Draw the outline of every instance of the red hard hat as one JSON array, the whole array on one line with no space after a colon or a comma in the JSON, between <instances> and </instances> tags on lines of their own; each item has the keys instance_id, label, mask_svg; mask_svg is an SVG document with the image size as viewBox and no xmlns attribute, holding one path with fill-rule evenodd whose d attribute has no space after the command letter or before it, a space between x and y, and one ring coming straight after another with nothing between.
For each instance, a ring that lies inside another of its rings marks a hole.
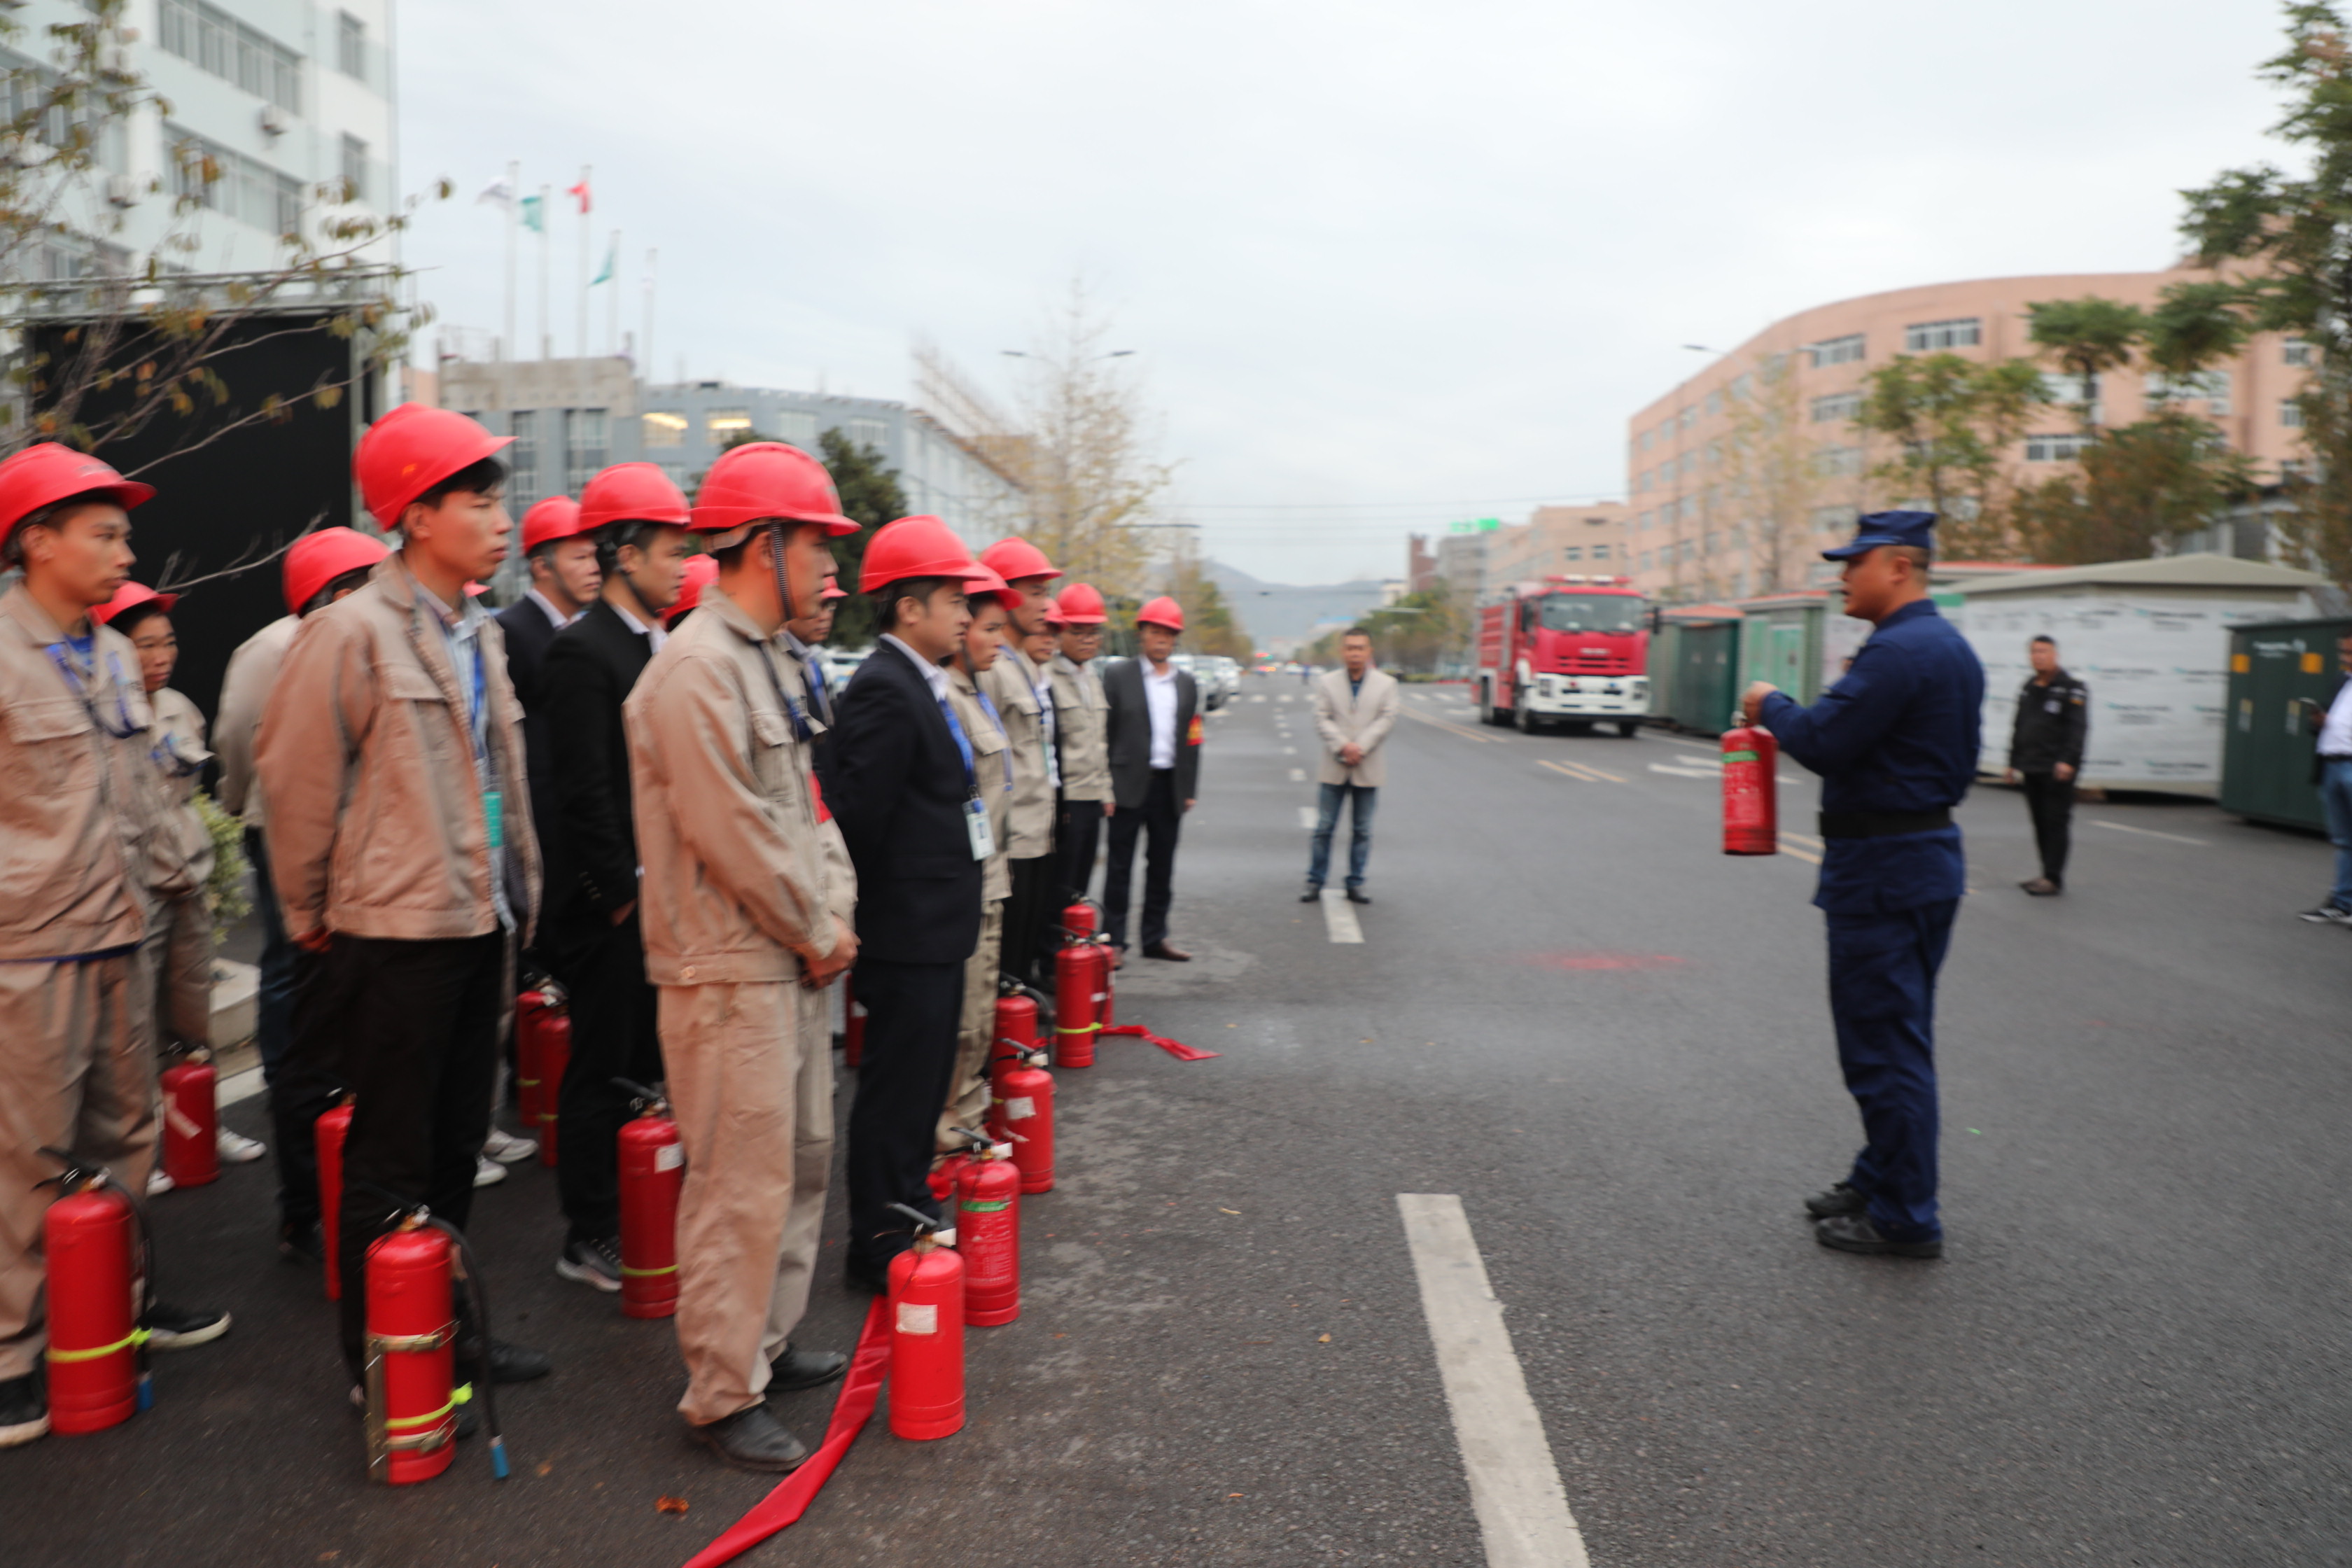
<instances>
[{"instance_id":1,"label":"red hard hat","mask_svg":"<svg viewBox=\"0 0 2352 1568\"><path fill-rule=\"evenodd\" d=\"M0 462L0 543L4 543L19 521L29 514L77 495L91 492L102 493L128 510L155 495L153 487L124 479L110 464L50 441L28 447Z\"/></svg>"},{"instance_id":2,"label":"red hard hat","mask_svg":"<svg viewBox=\"0 0 2352 1568\"><path fill-rule=\"evenodd\" d=\"M843 599L848 597L847 592L839 588L836 576L829 574L824 577L822 590L819 596L821 602Z\"/></svg>"},{"instance_id":3,"label":"red hard hat","mask_svg":"<svg viewBox=\"0 0 2352 1568\"><path fill-rule=\"evenodd\" d=\"M877 530L868 543L863 558L860 591L871 592L895 582L914 578L934 577L965 580L980 577L990 570L972 559L961 540L936 516L916 515L898 519Z\"/></svg>"},{"instance_id":4,"label":"red hard hat","mask_svg":"<svg viewBox=\"0 0 2352 1568\"><path fill-rule=\"evenodd\" d=\"M299 615L316 595L336 579L356 570L373 567L391 552L383 542L342 526L318 530L299 539L287 552L282 570L284 591L289 613Z\"/></svg>"},{"instance_id":5,"label":"red hard hat","mask_svg":"<svg viewBox=\"0 0 2352 1568\"><path fill-rule=\"evenodd\" d=\"M703 591L717 580L719 569L716 560L709 554L698 554L688 558L685 565L680 592L666 614L667 620L674 621L698 605Z\"/></svg>"},{"instance_id":6,"label":"red hard hat","mask_svg":"<svg viewBox=\"0 0 2352 1568\"><path fill-rule=\"evenodd\" d=\"M541 500L527 510L521 521L522 550L526 555L541 545L571 537L580 531L581 505L568 497L555 496Z\"/></svg>"},{"instance_id":7,"label":"red hard hat","mask_svg":"<svg viewBox=\"0 0 2352 1568\"><path fill-rule=\"evenodd\" d=\"M512 438L493 436L482 425L460 413L407 402L377 419L362 437L352 465L367 510L386 530L398 529L405 507L435 485L509 446Z\"/></svg>"},{"instance_id":8,"label":"red hard hat","mask_svg":"<svg viewBox=\"0 0 2352 1568\"><path fill-rule=\"evenodd\" d=\"M1066 587L1058 596L1055 608L1059 620L1069 625L1099 625L1108 619L1103 595L1091 585L1077 582Z\"/></svg>"},{"instance_id":9,"label":"red hard hat","mask_svg":"<svg viewBox=\"0 0 2352 1568\"><path fill-rule=\"evenodd\" d=\"M1137 624L1155 624L1179 633L1183 630L1183 616L1181 607L1172 597L1162 595L1145 604L1137 615Z\"/></svg>"},{"instance_id":10,"label":"red hard hat","mask_svg":"<svg viewBox=\"0 0 2352 1568\"><path fill-rule=\"evenodd\" d=\"M1066 619L1054 601L1048 600L1043 618L1045 628L1057 630L1066 627L1069 623Z\"/></svg>"},{"instance_id":11,"label":"red hard hat","mask_svg":"<svg viewBox=\"0 0 2352 1568\"><path fill-rule=\"evenodd\" d=\"M793 447L774 442L756 442L737 446L721 454L709 470L697 494L689 526L698 531L723 531L771 518L821 523L835 536L857 532L861 525L842 514L837 491L826 468L814 458Z\"/></svg>"},{"instance_id":12,"label":"red hard hat","mask_svg":"<svg viewBox=\"0 0 2352 1568\"><path fill-rule=\"evenodd\" d=\"M1021 591L1013 588L995 571L983 568L981 574L965 581L964 589L968 599L992 594L1008 611L1018 608L1024 597Z\"/></svg>"},{"instance_id":13,"label":"red hard hat","mask_svg":"<svg viewBox=\"0 0 2352 1568\"><path fill-rule=\"evenodd\" d=\"M174 608L180 596L174 594L160 594L147 585L127 580L107 603L89 611L92 619L102 625L110 623L116 616L138 605L153 602L167 615Z\"/></svg>"},{"instance_id":14,"label":"red hard hat","mask_svg":"<svg viewBox=\"0 0 2352 1568\"><path fill-rule=\"evenodd\" d=\"M1031 577L1059 577L1062 574L1037 547L1017 536L996 542L982 552L979 559L1009 584Z\"/></svg>"},{"instance_id":15,"label":"red hard hat","mask_svg":"<svg viewBox=\"0 0 2352 1568\"><path fill-rule=\"evenodd\" d=\"M583 489L580 503L579 531L589 531L616 521L635 520L686 528L693 520L683 493L662 469L651 462L631 462L610 466L594 476Z\"/></svg>"}]
</instances>

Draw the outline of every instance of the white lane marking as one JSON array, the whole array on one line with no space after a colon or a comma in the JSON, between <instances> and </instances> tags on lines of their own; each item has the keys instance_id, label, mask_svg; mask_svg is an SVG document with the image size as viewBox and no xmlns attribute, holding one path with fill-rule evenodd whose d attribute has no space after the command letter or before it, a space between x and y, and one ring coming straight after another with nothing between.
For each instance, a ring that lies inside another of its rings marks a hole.
<instances>
[{"instance_id":1,"label":"white lane marking","mask_svg":"<svg viewBox=\"0 0 2352 1568\"><path fill-rule=\"evenodd\" d=\"M1342 889L1324 889L1320 895L1328 940L1331 943L1361 944L1364 941L1354 906L1347 900Z\"/></svg>"},{"instance_id":2,"label":"white lane marking","mask_svg":"<svg viewBox=\"0 0 2352 1568\"><path fill-rule=\"evenodd\" d=\"M1284 703L1288 703L1296 700L1296 694L1290 693L1283 693L1278 696L1277 700Z\"/></svg>"},{"instance_id":3,"label":"white lane marking","mask_svg":"<svg viewBox=\"0 0 2352 1568\"><path fill-rule=\"evenodd\" d=\"M1569 1505L1546 1436L1457 1194L1400 1194L1397 1199L1489 1568L1589 1568L1589 1559Z\"/></svg>"},{"instance_id":4,"label":"white lane marking","mask_svg":"<svg viewBox=\"0 0 2352 1568\"><path fill-rule=\"evenodd\" d=\"M1297 748L1289 746L1286 746L1281 749L1282 754L1288 755L1293 755L1297 754Z\"/></svg>"},{"instance_id":5,"label":"white lane marking","mask_svg":"<svg viewBox=\"0 0 2352 1568\"><path fill-rule=\"evenodd\" d=\"M1646 764L1652 773L1685 778L1711 779L1717 776L1715 773L1709 771L1672 765L1654 762Z\"/></svg>"},{"instance_id":6,"label":"white lane marking","mask_svg":"<svg viewBox=\"0 0 2352 1568\"><path fill-rule=\"evenodd\" d=\"M2196 847L2209 847L2210 841L2137 827L2102 819L2091 819L2095 826L2140 836Z\"/></svg>"},{"instance_id":7,"label":"white lane marking","mask_svg":"<svg viewBox=\"0 0 2352 1568\"><path fill-rule=\"evenodd\" d=\"M1778 836L1784 840L1793 840L1812 848L1819 849L1824 847L1824 841L1819 837L1788 829L1779 829Z\"/></svg>"},{"instance_id":8,"label":"white lane marking","mask_svg":"<svg viewBox=\"0 0 2352 1568\"><path fill-rule=\"evenodd\" d=\"M1300 826L1311 832L1318 826L1318 812L1317 807L1302 805L1297 808Z\"/></svg>"},{"instance_id":9,"label":"white lane marking","mask_svg":"<svg viewBox=\"0 0 2352 1568\"><path fill-rule=\"evenodd\" d=\"M1820 855L1800 847L1789 841L1791 836L1782 834L1779 847L1780 852L1813 865L1819 865L1822 862Z\"/></svg>"},{"instance_id":10,"label":"white lane marking","mask_svg":"<svg viewBox=\"0 0 2352 1568\"><path fill-rule=\"evenodd\" d=\"M1290 782L1298 783L1304 783L1306 778L1303 769L1295 767L1288 770Z\"/></svg>"},{"instance_id":11,"label":"white lane marking","mask_svg":"<svg viewBox=\"0 0 2352 1568\"><path fill-rule=\"evenodd\" d=\"M263 1092L265 1086L261 1068L257 1067L230 1075L217 1081L215 1092L216 1105L225 1107L254 1097Z\"/></svg>"},{"instance_id":12,"label":"white lane marking","mask_svg":"<svg viewBox=\"0 0 2352 1568\"><path fill-rule=\"evenodd\" d=\"M1252 702L1263 703L1268 700L1264 693L1251 695L1247 700Z\"/></svg>"}]
</instances>

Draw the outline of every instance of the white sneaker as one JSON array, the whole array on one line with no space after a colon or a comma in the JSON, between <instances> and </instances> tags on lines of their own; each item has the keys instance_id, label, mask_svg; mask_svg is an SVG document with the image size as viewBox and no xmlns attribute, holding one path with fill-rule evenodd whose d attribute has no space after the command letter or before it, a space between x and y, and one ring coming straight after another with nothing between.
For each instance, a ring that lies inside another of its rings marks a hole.
<instances>
[{"instance_id":1,"label":"white sneaker","mask_svg":"<svg viewBox=\"0 0 2352 1568\"><path fill-rule=\"evenodd\" d=\"M225 1161L237 1163L251 1163L261 1159L266 1152L266 1145L257 1141L246 1138L224 1128L217 1131L217 1149L219 1157Z\"/></svg>"},{"instance_id":2,"label":"white sneaker","mask_svg":"<svg viewBox=\"0 0 2352 1568\"><path fill-rule=\"evenodd\" d=\"M499 1184L506 1180L509 1173L506 1168L485 1156L478 1156L477 1172L473 1184L477 1189Z\"/></svg>"},{"instance_id":3,"label":"white sneaker","mask_svg":"<svg viewBox=\"0 0 2352 1568\"><path fill-rule=\"evenodd\" d=\"M146 1187L146 1195L151 1198L158 1196L174 1190L176 1183L159 1166L151 1170Z\"/></svg>"},{"instance_id":4,"label":"white sneaker","mask_svg":"<svg viewBox=\"0 0 2352 1568\"><path fill-rule=\"evenodd\" d=\"M514 1163L530 1159L539 1152L539 1142L532 1138L511 1134L493 1126L488 1134L482 1152L484 1155L501 1163Z\"/></svg>"}]
</instances>

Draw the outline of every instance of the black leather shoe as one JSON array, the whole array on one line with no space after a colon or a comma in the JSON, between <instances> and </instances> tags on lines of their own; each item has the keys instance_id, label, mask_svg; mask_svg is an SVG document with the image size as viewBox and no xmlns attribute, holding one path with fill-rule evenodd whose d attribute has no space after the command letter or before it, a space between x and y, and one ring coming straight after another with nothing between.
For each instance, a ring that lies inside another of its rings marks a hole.
<instances>
[{"instance_id":1,"label":"black leather shoe","mask_svg":"<svg viewBox=\"0 0 2352 1568\"><path fill-rule=\"evenodd\" d=\"M278 1235L278 1248L281 1258L287 1261L310 1265L319 1265L324 1258L322 1231L318 1221L282 1221Z\"/></svg>"},{"instance_id":2,"label":"black leather shoe","mask_svg":"<svg viewBox=\"0 0 2352 1568\"><path fill-rule=\"evenodd\" d=\"M1373 900L1359 888L1350 888L1345 890L1348 902L1361 905L1368 905Z\"/></svg>"},{"instance_id":3,"label":"black leather shoe","mask_svg":"<svg viewBox=\"0 0 2352 1568\"><path fill-rule=\"evenodd\" d=\"M766 1391L770 1394L799 1392L818 1387L841 1378L848 1368L849 1357L843 1353L798 1349L788 1342L783 1352L770 1363L771 1379Z\"/></svg>"},{"instance_id":4,"label":"black leather shoe","mask_svg":"<svg viewBox=\"0 0 2352 1568\"><path fill-rule=\"evenodd\" d=\"M1943 1256L1942 1239L1906 1242L1889 1239L1880 1233L1865 1215L1833 1215L1821 1220L1815 1226L1816 1239L1824 1247L1861 1254L1920 1258L1935 1258Z\"/></svg>"},{"instance_id":5,"label":"black leather shoe","mask_svg":"<svg viewBox=\"0 0 2352 1568\"><path fill-rule=\"evenodd\" d=\"M1151 959L1174 962L1190 962L1192 955L1163 940L1145 946L1142 956Z\"/></svg>"},{"instance_id":6,"label":"black leather shoe","mask_svg":"<svg viewBox=\"0 0 2352 1568\"><path fill-rule=\"evenodd\" d=\"M1859 1215L1866 1210L1867 1197L1844 1181L1839 1181L1829 1189L1805 1198L1803 1205L1808 1214L1817 1219L1846 1215Z\"/></svg>"},{"instance_id":7,"label":"black leather shoe","mask_svg":"<svg viewBox=\"0 0 2352 1568\"><path fill-rule=\"evenodd\" d=\"M885 1295L887 1290L887 1264L871 1265L852 1259L845 1267L845 1283L851 1291L872 1296Z\"/></svg>"},{"instance_id":8,"label":"black leather shoe","mask_svg":"<svg viewBox=\"0 0 2352 1568\"><path fill-rule=\"evenodd\" d=\"M737 1468L771 1473L791 1472L808 1458L808 1450L770 1411L763 1401L718 1421L689 1428L691 1436L718 1454L724 1462Z\"/></svg>"},{"instance_id":9,"label":"black leather shoe","mask_svg":"<svg viewBox=\"0 0 2352 1568\"><path fill-rule=\"evenodd\" d=\"M551 1370L551 1360L545 1352L493 1338L489 1342L488 1369L492 1382L502 1384L522 1383L546 1376ZM478 1364L473 1358L461 1352L459 1361L460 1370Z\"/></svg>"},{"instance_id":10,"label":"black leather shoe","mask_svg":"<svg viewBox=\"0 0 2352 1568\"><path fill-rule=\"evenodd\" d=\"M1301 903L1312 903L1319 901L1322 890L1319 885L1310 884L1307 885L1299 900Z\"/></svg>"}]
</instances>

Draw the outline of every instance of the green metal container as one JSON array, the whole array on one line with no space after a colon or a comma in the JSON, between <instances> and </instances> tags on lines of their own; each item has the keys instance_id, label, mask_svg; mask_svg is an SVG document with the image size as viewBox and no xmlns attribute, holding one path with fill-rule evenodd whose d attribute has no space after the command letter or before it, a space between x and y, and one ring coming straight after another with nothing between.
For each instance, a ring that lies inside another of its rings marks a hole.
<instances>
[{"instance_id":1,"label":"green metal container","mask_svg":"<svg viewBox=\"0 0 2352 1568\"><path fill-rule=\"evenodd\" d=\"M1663 643L1663 651L1653 661L1653 667L1669 684L1655 710L1684 728L1706 736L1718 734L1725 729L1738 697L1738 652L1742 627L1736 618L1667 622L1664 635L1654 642L1654 649Z\"/></svg>"},{"instance_id":2,"label":"green metal container","mask_svg":"<svg viewBox=\"0 0 2352 1568\"><path fill-rule=\"evenodd\" d=\"M2226 810L2252 819L2325 832L2325 815L2313 777L2316 737L2305 719L2305 703L2325 703L2336 683L2337 638L2352 630L2352 619L2309 619L2243 625L2231 630L2226 724L2219 805Z\"/></svg>"},{"instance_id":3,"label":"green metal container","mask_svg":"<svg viewBox=\"0 0 2352 1568\"><path fill-rule=\"evenodd\" d=\"M1823 637L1828 605L1827 594L1818 592L1778 595L1743 602L1742 665L1740 689L1756 680L1769 681L1802 705L1811 705L1822 692Z\"/></svg>"}]
</instances>

